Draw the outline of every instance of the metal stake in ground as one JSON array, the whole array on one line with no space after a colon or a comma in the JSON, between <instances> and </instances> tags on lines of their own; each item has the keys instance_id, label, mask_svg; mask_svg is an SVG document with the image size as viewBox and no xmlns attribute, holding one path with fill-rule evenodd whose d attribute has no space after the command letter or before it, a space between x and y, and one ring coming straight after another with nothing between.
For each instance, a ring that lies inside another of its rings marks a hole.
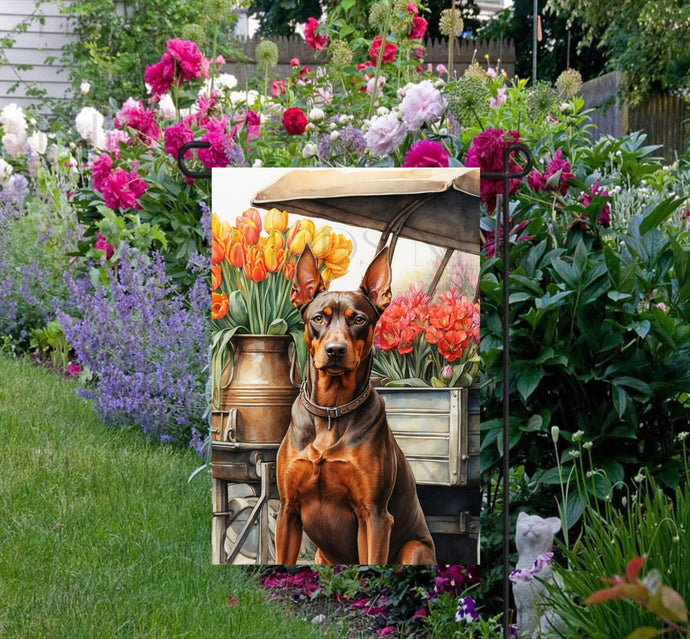
<instances>
[{"instance_id":1,"label":"metal stake in ground","mask_svg":"<svg viewBox=\"0 0 690 639\"><path fill-rule=\"evenodd\" d=\"M510 220L508 199L511 179L522 179L530 172L533 162L530 150L524 144L516 143L508 146L503 153L503 173L488 172L481 174L481 179L503 180L502 202L503 216L502 226L503 230L502 249L503 271L503 426L502 430L503 442L503 603L503 632L505 639L510 639L510 583L509 579L510 569L509 559L510 537L509 488L509 323L509 240ZM516 152L522 153L526 164L523 169L515 173L510 172L510 158ZM495 237L500 239L501 222L497 213Z\"/></svg>"}]
</instances>

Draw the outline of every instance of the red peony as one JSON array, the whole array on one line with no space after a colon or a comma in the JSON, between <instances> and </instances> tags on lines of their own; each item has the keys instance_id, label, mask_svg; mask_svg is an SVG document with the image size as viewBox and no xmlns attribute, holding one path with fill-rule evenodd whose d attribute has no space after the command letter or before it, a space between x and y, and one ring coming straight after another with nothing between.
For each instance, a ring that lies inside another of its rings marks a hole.
<instances>
[{"instance_id":1,"label":"red peony","mask_svg":"<svg viewBox=\"0 0 690 639\"><path fill-rule=\"evenodd\" d=\"M385 40L382 61L384 63L390 63L394 61L397 50L397 45L386 41ZM382 42L381 36L376 36L373 40L373 42L369 49L369 53L371 61L376 64L379 56Z\"/></svg>"},{"instance_id":2,"label":"red peony","mask_svg":"<svg viewBox=\"0 0 690 639\"><path fill-rule=\"evenodd\" d=\"M542 191L544 190L557 191L564 195L567 193L569 182L575 177L568 161L562 155L562 149L558 148L554 154L546 170L543 174L536 170L532 171L528 177L528 184L531 189L535 191Z\"/></svg>"},{"instance_id":3,"label":"red peony","mask_svg":"<svg viewBox=\"0 0 690 639\"><path fill-rule=\"evenodd\" d=\"M179 122L167 128L164 132L164 138L165 152L169 154L178 161L180 148L186 143L194 140L194 133L188 128L184 122ZM185 153L185 157L191 156L191 151L189 150Z\"/></svg>"},{"instance_id":4,"label":"red peony","mask_svg":"<svg viewBox=\"0 0 690 639\"><path fill-rule=\"evenodd\" d=\"M423 139L413 144L406 154L402 167L449 167L449 155L443 146L440 142Z\"/></svg>"},{"instance_id":5,"label":"red peony","mask_svg":"<svg viewBox=\"0 0 690 639\"><path fill-rule=\"evenodd\" d=\"M311 16L308 20L304 30L304 37L305 41L312 49L320 51L328 44L328 37L321 35L317 35L316 31L319 25L318 20Z\"/></svg>"},{"instance_id":6,"label":"red peony","mask_svg":"<svg viewBox=\"0 0 690 639\"><path fill-rule=\"evenodd\" d=\"M407 36L411 40L418 39L422 39L426 33L427 27L427 21L423 18L417 15L413 18L412 25L410 31Z\"/></svg>"},{"instance_id":7,"label":"red peony","mask_svg":"<svg viewBox=\"0 0 690 639\"><path fill-rule=\"evenodd\" d=\"M285 110L282 119L283 126L288 134L293 135L300 135L305 132L308 122L307 116L305 114L299 107L293 107Z\"/></svg>"}]
</instances>

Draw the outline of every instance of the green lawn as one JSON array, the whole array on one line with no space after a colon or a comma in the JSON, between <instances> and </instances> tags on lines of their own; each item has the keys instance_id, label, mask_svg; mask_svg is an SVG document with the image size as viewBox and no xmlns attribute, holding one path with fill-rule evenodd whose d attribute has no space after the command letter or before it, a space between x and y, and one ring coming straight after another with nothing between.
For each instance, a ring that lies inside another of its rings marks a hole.
<instances>
[{"instance_id":1,"label":"green lawn","mask_svg":"<svg viewBox=\"0 0 690 639\"><path fill-rule=\"evenodd\" d=\"M200 461L191 451L180 451L149 442L137 431L126 432L104 425L87 402L74 395L74 384L29 364L0 356L0 619L0 637L45 638L173 637L294 638L323 636L322 632L304 621L287 617L279 606L264 601L260 587L237 568L211 566L211 508L210 477L205 474L186 481ZM240 598L237 608L228 606L228 595Z\"/></svg>"}]
</instances>

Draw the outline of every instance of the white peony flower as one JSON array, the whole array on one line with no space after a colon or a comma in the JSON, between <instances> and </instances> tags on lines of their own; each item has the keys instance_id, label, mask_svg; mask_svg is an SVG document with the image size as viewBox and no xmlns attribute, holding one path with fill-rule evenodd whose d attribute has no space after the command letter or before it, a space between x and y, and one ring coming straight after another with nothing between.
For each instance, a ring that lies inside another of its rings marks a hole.
<instances>
[{"instance_id":1,"label":"white peony flower","mask_svg":"<svg viewBox=\"0 0 690 639\"><path fill-rule=\"evenodd\" d=\"M80 85L80 91L82 95L86 95L90 92L91 86L89 82L85 81L83 81Z\"/></svg>"},{"instance_id":2,"label":"white peony flower","mask_svg":"<svg viewBox=\"0 0 690 639\"><path fill-rule=\"evenodd\" d=\"M27 124L23 109L15 103L10 103L4 107L0 113L0 124L2 124L5 134L12 134L20 136L26 134Z\"/></svg>"},{"instance_id":3,"label":"white peony flower","mask_svg":"<svg viewBox=\"0 0 690 639\"><path fill-rule=\"evenodd\" d=\"M98 110L93 107L84 107L76 117L75 122L77 130L83 139L87 140L96 148L103 148L105 143L104 117Z\"/></svg>"},{"instance_id":4,"label":"white peony flower","mask_svg":"<svg viewBox=\"0 0 690 639\"><path fill-rule=\"evenodd\" d=\"M162 118L169 120L173 120L177 118L175 106L171 95L166 93L160 100L158 105L158 109L160 114Z\"/></svg>"},{"instance_id":5,"label":"white peony flower","mask_svg":"<svg viewBox=\"0 0 690 639\"><path fill-rule=\"evenodd\" d=\"M36 153L43 155L46 151L48 139L46 134L40 131L34 131L28 139L28 144L31 149Z\"/></svg>"},{"instance_id":6,"label":"white peony flower","mask_svg":"<svg viewBox=\"0 0 690 639\"><path fill-rule=\"evenodd\" d=\"M214 86L221 90L225 91L229 91L233 89L237 86L238 82L237 78L233 75L228 73L221 73L215 80Z\"/></svg>"},{"instance_id":7,"label":"white peony flower","mask_svg":"<svg viewBox=\"0 0 690 639\"><path fill-rule=\"evenodd\" d=\"M258 159L255 159L252 165L253 168L259 168L263 167L263 162L262 160L257 158Z\"/></svg>"},{"instance_id":8,"label":"white peony flower","mask_svg":"<svg viewBox=\"0 0 690 639\"><path fill-rule=\"evenodd\" d=\"M314 156L318 153L318 149L314 143L309 142L304 145L302 152L302 158L308 159Z\"/></svg>"},{"instance_id":9,"label":"white peony flower","mask_svg":"<svg viewBox=\"0 0 690 639\"><path fill-rule=\"evenodd\" d=\"M21 132L17 133L7 133L3 135L2 142L3 146L10 157L16 158L25 153L27 137L25 132Z\"/></svg>"},{"instance_id":10,"label":"white peony flower","mask_svg":"<svg viewBox=\"0 0 690 639\"><path fill-rule=\"evenodd\" d=\"M310 110L309 115L309 119L312 121L322 121L325 115L323 110L317 107L315 107Z\"/></svg>"}]
</instances>

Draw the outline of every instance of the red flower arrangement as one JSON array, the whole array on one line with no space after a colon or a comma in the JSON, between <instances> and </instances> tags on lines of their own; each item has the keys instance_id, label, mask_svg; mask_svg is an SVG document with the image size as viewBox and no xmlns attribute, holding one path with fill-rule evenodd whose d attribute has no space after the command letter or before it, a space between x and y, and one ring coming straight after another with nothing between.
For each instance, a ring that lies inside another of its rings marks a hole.
<instances>
[{"instance_id":1,"label":"red flower arrangement","mask_svg":"<svg viewBox=\"0 0 690 639\"><path fill-rule=\"evenodd\" d=\"M437 303L430 303L430 299L421 284L411 286L409 293L396 296L377 323L374 336L374 342L377 350L374 367L375 374L391 380L390 385L426 384L439 387L450 386L467 386L471 384L478 370L479 304L474 304L453 288L439 295Z\"/></svg>"}]
</instances>

